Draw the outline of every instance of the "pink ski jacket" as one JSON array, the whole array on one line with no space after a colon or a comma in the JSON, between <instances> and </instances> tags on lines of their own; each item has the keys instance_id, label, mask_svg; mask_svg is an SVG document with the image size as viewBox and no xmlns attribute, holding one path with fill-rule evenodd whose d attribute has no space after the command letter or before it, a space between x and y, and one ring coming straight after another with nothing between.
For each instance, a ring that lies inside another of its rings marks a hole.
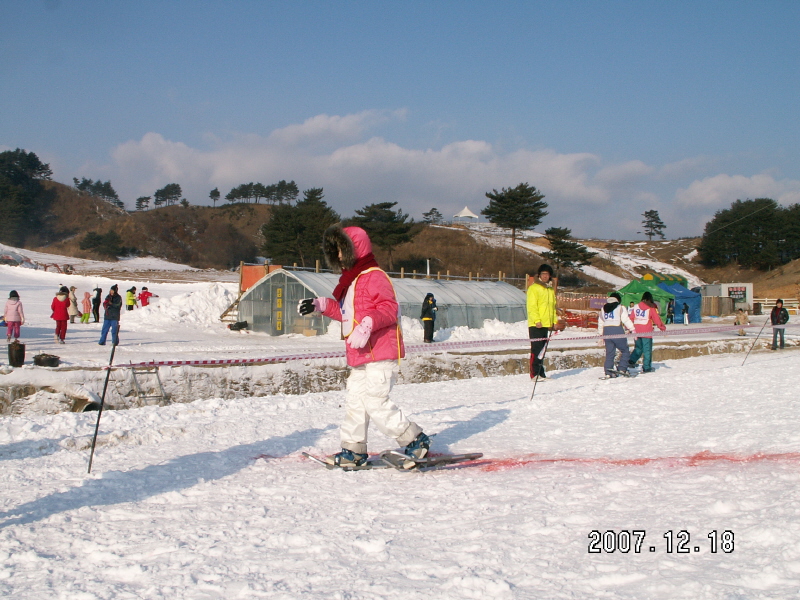
<instances>
[{"instance_id":1,"label":"pink ski jacket","mask_svg":"<svg viewBox=\"0 0 800 600\"><path fill-rule=\"evenodd\" d=\"M4 318L6 322L24 322L24 310L21 301L17 299L9 299L5 305Z\"/></svg>"},{"instance_id":2,"label":"pink ski jacket","mask_svg":"<svg viewBox=\"0 0 800 600\"><path fill-rule=\"evenodd\" d=\"M662 331L666 330L665 326L662 322L657 309L649 307L645 302L641 302L635 306L633 314L631 316L636 333L646 333L654 331L653 324Z\"/></svg>"},{"instance_id":3,"label":"pink ski jacket","mask_svg":"<svg viewBox=\"0 0 800 600\"><path fill-rule=\"evenodd\" d=\"M346 357L348 365L355 367L366 363L384 360L397 360L405 356L405 352L399 320L399 308L393 286L387 274L382 269L374 268L363 272L352 282L343 302L352 301L354 324L358 324L367 316L371 317L373 324L370 338L365 348L355 349L346 344ZM353 241L357 259L372 253L372 247L368 235L359 227L347 227L342 230ZM342 307L334 298L328 298L324 315L338 321L342 321Z\"/></svg>"}]
</instances>

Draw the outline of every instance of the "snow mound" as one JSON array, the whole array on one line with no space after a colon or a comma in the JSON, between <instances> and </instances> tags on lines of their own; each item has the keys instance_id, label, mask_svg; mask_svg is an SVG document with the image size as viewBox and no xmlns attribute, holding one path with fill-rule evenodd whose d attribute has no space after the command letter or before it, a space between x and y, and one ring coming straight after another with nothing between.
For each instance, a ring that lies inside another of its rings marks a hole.
<instances>
[{"instance_id":1,"label":"snow mound","mask_svg":"<svg viewBox=\"0 0 800 600\"><path fill-rule=\"evenodd\" d=\"M122 257L115 266L116 270L127 271L143 271L147 270L164 271L198 271L199 269L186 265L170 262L161 258L155 257L149 255L142 257Z\"/></svg>"},{"instance_id":2,"label":"snow mound","mask_svg":"<svg viewBox=\"0 0 800 600\"><path fill-rule=\"evenodd\" d=\"M219 283L215 283L201 290L176 295L169 298L159 298L155 303L141 309L125 313L123 317L126 328L134 330L145 328L155 328L177 324L182 324L198 327L208 328L220 326L220 316L236 299L236 295L229 287Z\"/></svg>"},{"instance_id":3,"label":"snow mound","mask_svg":"<svg viewBox=\"0 0 800 600\"><path fill-rule=\"evenodd\" d=\"M465 326L461 326L437 330L435 331L434 340L438 342L449 341L469 341L489 339L513 339L528 338L527 321L522 321L515 323L507 323L494 319L485 319L482 329L471 329Z\"/></svg>"}]
</instances>

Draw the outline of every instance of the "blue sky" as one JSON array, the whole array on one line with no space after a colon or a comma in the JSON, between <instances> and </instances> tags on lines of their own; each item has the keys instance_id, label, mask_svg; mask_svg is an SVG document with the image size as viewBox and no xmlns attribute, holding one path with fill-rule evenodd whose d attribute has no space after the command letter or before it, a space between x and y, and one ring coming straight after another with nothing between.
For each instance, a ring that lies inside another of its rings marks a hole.
<instances>
[{"instance_id":1,"label":"blue sky","mask_svg":"<svg viewBox=\"0 0 800 600\"><path fill-rule=\"evenodd\" d=\"M460 2L269 2L0 0L0 149L25 148L52 165L55 180L70 184L73 177L110 180L128 206L171 181L179 183L191 204L209 204L208 192L217 186L223 194L242 182L295 180L300 188L324 187L326 199L343 217L371 202L394 201L415 219L434 206L448 217L467 205L476 213L487 204L484 192L528 182L544 192L550 213L539 227L564 226L578 236L638 239L644 210L659 209L669 237L701 234L705 221L737 199L771 197L785 204L800 202L800 1Z\"/></svg>"}]
</instances>

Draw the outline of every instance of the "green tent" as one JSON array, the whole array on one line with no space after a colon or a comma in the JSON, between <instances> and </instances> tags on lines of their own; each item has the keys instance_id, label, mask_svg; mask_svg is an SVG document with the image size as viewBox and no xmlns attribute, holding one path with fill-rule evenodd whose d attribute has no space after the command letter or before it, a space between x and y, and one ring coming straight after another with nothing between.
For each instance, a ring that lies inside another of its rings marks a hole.
<instances>
[{"instance_id":1,"label":"green tent","mask_svg":"<svg viewBox=\"0 0 800 600\"><path fill-rule=\"evenodd\" d=\"M687 280L685 277L675 274L664 274L653 272L645 272L639 280L647 283L651 283L657 285L661 283L666 283L668 286L677 283L688 289L689 285Z\"/></svg>"},{"instance_id":2,"label":"green tent","mask_svg":"<svg viewBox=\"0 0 800 600\"><path fill-rule=\"evenodd\" d=\"M654 301L659 305L659 315L663 321L666 317L667 306L670 300L675 299L674 295L657 286L654 282L635 280L618 290L622 297L622 305L628 307L630 302L639 303L644 292L648 291L652 294Z\"/></svg>"}]
</instances>

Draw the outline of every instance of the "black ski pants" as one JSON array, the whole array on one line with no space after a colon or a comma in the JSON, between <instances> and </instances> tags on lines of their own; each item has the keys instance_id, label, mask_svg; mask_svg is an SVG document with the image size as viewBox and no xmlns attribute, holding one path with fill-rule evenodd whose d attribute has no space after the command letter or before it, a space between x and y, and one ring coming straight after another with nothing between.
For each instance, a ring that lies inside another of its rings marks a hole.
<instances>
[{"instance_id":1,"label":"black ski pants","mask_svg":"<svg viewBox=\"0 0 800 600\"><path fill-rule=\"evenodd\" d=\"M546 377L544 366L544 355L548 337L549 337L550 328L529 326L529 339L542 338L546 339L531 342L531 350L530 373L532 378L537 376L542 377Z\"/></svg>"}]
</instances>

